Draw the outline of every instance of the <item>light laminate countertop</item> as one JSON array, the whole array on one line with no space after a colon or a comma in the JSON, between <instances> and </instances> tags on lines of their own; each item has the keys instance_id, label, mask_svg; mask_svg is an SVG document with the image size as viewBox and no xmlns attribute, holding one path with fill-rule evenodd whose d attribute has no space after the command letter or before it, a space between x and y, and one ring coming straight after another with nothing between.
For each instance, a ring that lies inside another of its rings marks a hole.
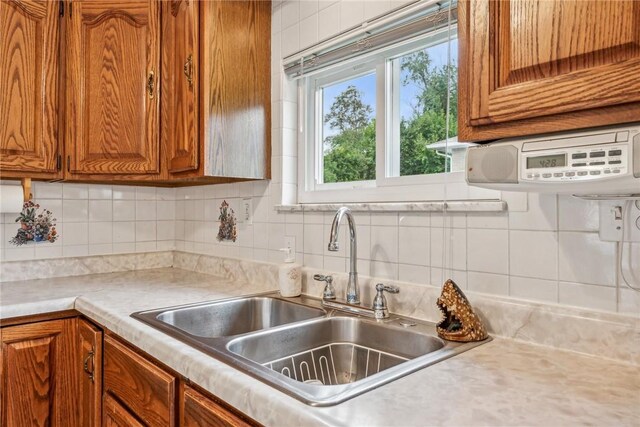
<instances>
[{"instance_id":1,"label":"light laminate countertop","mask_svg":"<svg viewBox=\"0 0 640 427\"><path fill-rule=\"evenodd\" d=\"M273 290L172 267L148 270L0 283L0 319L64 310L73 308L122 337L259 422L271 426L330 425L339 426L509 425L640 425L640 367L570 352L503 339L497 339L332 407L317 408L306 405L221 362L130 317L132 312L169 306L231 297ZM562 334L562 325L557 325L557 330L548 332Z\"/></svg>"}]
</instances>

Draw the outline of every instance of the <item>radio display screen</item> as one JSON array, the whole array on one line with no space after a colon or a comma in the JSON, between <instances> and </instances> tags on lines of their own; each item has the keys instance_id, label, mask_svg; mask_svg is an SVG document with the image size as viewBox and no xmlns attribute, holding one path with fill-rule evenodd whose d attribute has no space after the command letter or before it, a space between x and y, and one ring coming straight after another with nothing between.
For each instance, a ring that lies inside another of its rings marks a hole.
<instances>
[{"instance_id":1,"label":"radio display screen","mask_svg":"<svg viewBox=\"0 0 640 427\"><path fill-rule=\"evenodd\" d=\"M566 166L566 154L560 154L556 155L551 155L532 157L527 157L527 169L542 168L546 168L561 167Z\"/></svg>"}]
</instances>

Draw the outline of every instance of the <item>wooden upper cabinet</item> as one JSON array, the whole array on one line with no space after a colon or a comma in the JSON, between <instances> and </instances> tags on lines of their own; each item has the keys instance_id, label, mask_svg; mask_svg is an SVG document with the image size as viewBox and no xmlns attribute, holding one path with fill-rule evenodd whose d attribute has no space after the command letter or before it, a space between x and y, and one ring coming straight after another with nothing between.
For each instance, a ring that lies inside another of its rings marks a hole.
<instances>
[{"instance_id":1,"label":"wooden upper cabinet","mask_svg":"<svg viewBox=\"0 0 640 427\"><path fill-rule=\"evenodd\" d=\"M201 82L203 93L201 116L201 133L205 151L205 175L222 177L269 178L271 121L270 112L270 33L271 5L269 1L252 0L248 1L213 1L200 3L203 11L201 34L203 72Z\"/></svg>"},{"instance_id":2,"label":"wooden upper cabinet","mask_svg":"<svg viewBox=\"0 0 640 427\"><path fill-rule=\"evenodd\" d=\"M59 3L53 1L1 0L0 6L0 175L7 177L31 176L45 178L55 178L59 174L57 169L59 118L58 112L60 67L59 52L59 40L60 28Z\"/></svg>"},{"instance_id":3,"label":"wooden upper cabinet","mask_svg":"<svg viewBox=\"0 0 640 427\"><path fill-rule=\"evenodd\" d=\"M460 99L459 140L478 140L563 130L634 121L640 116L640 2L620 0L463 0L459 5L460 68L459 73Z\"/></svg>"},{"instance_id":4,"label":"wooden upper cabinet","mask_svg":"<svg viewBox=\"0 0 640 427\"><path fill-rule=\"evenodd\" d=\"M23 325L5 327L1 329L0 368L1 377L0 390L0 426L50 426L71 427L79 425L77 415L77 377L75 327L77 319L54 320Z\"/></svg>"},{"instance_id":5,"label":"wooden upper cabinet","mask_svg":"<svg viewBox=\"0 0 640 427\"><path fill-rule=\"evenodd\" d=\"M121 179L126 175L154 174L159 172L159 133L160 11L160 3L155 0L130 1L126 0L74 0L71 4L71 10L66 14L67 36L67 129L66 140L70 177L79 179L103 175L119 175Z\"/></svg>"},{"instance_id":6,"label":"wooden upper cabinet","mask_svg":"<svg viewBox=\"0 0 640 427\"><path fill-rule=\"evenodd\" d=\"M191 0L171 0L162 2L163 27L162 32L162 88L161 111L162 122L161 135L161 146L165 149L168 173L177 173L195 170L199 167L198 120L199 82L199 2Z\"/></svg>"}]
</instances>

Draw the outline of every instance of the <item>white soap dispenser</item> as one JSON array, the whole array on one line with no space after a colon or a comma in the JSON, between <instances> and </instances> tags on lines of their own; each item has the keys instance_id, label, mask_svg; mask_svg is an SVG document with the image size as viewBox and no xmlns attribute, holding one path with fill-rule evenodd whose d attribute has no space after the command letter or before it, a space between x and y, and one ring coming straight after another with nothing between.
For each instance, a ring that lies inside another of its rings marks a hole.
<instances>
[{"instance_id":1,"label":"white soap dispenser","mask_svg":"<svg viewBox=\"0 0 640 427\"><path fill-rule=\"evenodd\" d=\"M285 258L283 263L279 265L279 282L280 292L283 297L293 297L301 295L301 266L295 263L295 254L292 253L291 247L286 247L279 250L285 252Z\"/></svg>"}]
</instances>

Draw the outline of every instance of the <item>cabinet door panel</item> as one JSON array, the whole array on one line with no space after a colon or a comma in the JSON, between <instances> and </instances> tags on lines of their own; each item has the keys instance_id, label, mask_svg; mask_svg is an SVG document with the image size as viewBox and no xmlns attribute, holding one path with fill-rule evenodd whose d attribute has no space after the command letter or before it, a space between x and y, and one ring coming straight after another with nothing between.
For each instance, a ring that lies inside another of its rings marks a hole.
<instances>
[{"instance_id":1,"label":"cabinet door panel","mask_svg":"<svg viewBox=\"0 0 640 427\"><path fill-rule=\"evenodd\" d=\"M0 369L1 377L0 392L1 412L0 425L13 426L44 425L51 426L77 426L77 387L75 337L75 319L65 319L1 328L2 344L0 352Z\"/></svg>"},{"instance_id":2,"label":"cabinet door panel","mask_svg":"<svg viewBox=\"0 0 640 427\"><path fill-rule=\"evenodd\" d=\"M270 140L270 83L265 77L270 71L270 2L253 0L249 1L214 1L201 3L204 24L201 29L203 74L201 80L203 92L201 119L203 131L202 138L205 145L205 175L223 177L264 178L269 176ZM242 37L232 36L241 33Z\"/></svg>"},{"instance_id":3,"label":"cabinet door panel","mask_svg":"<svg viewBox=\"0 0 640 427\"><path fill-rule=\"evenodd\" d=\"M159 26L159 3L154 0L138 1L85 1L73 1L73 10L68 19L68 77L67 82L70 114L67 137L68 145L71 156L69 168L72 173L85 174L145 174L159 171L158 121Z\"/></svg>"},{"instance_id":4,"label":"cabinet door panel","mask_svg":"<svg viewBox=\"0 0 640 427\"><path fill-rule=\"evenodd\" d=\"M618 105L640 101L640 30L640 2L611 0L534 0L500 1L478 0L471 3L468 41L470 48L469 64L471 72L469 81L476 82L470 85L470 125L478 125L503 122Z\"/></svg>"},{"instance_id":5,"label":"cabinet door panel","mask_svg":"<svg viewBox=\"0 0 640 427\"><path fill-rule=\"evenodd\" d=\"M162 146L166 151L169 173L177 173L198 169L199 146L198 141L198 128L199 54L198 48L199 2L182 0L163 1L162 62L162 96L161 103L162 125L161 136Z\"/></svg>"},{"instance_id":6,"label":"cabinet door panel","mask_svg":"<svg viewBox=\"0 0 640 427\"><path fill-rule=\"evenodd\" d=\"M134 413L149 426L175 426L175 410L174 405L176 381L174 377L111 337L106 336L104 340L104 385L105 393L110 393L114 395Z\"/></svg>"},{"instance_id":7,"label":"cabinet door panel","mask_svg":"<svg viewBox=\"0 0 640 427\"><path fill-rule=\"evenodd\" d=\"M79 359L77 365L82 371L80 378L79 408L80 412L80 425L83 427L99 427L101 423L102 379L102 332L89 322L83 319L79 319L78 324L79 346Z\"/></svg>"},{"instance_id":8,"label":"cabinet door panel","mask_svg":"<svg viewBox=\"0 0 640 427\"><path fill-rule=\"evenodd\" d=\"M0 95L0 170L5 171L45 173L57 174L58 129L58 116L59 43L60 23L58 2L20 0L4 1L0 2Z\"/></svg>"}]
</instances>

